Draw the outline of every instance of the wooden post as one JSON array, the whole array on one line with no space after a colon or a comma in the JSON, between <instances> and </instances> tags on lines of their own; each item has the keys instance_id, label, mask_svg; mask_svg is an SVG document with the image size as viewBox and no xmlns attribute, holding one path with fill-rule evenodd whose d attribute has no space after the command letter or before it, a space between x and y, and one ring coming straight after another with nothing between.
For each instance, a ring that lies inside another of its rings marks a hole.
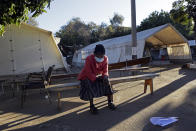
<instances>
[{"instance_id":1,"label":"wooden post","mask_svg":"<svg viewBox=\"0 0 196 131\"><path fill-rule=\"evenodd\" d=\"M151 95L153 95L153 81L154 80L150 79L150 87Z\"/></svg>"},{"instance_id":2,"label":"wooden post","mask_svg":"<svg viewBox=\"0 0 196 131\"><path fill-rule=\"evenodd\" d=\"M57 106L58 110L61 110L61 100L60 102L61 96L61 92L59 92L57 93L58 101L58 105Z\"/></svg>"},{"instance_id":3,"label":"wooden post","mask_svg":"<svg viewBox=\"0 0 196 131\"><path fill-rule=\"evenodd\" d=\"M146 93L147 87L147 81L145 79L144 88L144 93Z\"/></svg>"},{"instance_id":4,"label":"wooden post","mask_svg":"<svg viewBox=\"0 0 196 131\"><path fill-rule=\"evenodd\" d=\"M153 80L151 79L147 79L146 81L145 79L144 88L144 93L146 93L147 88L148 84L150 87L150 91L152 96L153 94Z\"/></svg>"}]
</instances>

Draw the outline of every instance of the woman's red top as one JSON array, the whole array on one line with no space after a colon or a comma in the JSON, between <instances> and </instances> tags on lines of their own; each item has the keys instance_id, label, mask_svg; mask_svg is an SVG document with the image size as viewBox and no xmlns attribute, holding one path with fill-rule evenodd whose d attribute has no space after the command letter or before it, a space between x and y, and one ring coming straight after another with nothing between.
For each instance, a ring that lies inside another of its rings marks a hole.
<instances>
[{"instance_id":1,"label":"woman's red top","mask_svg":"<svg viewBox=\"0 0 196 131\"><path fill-rule=\"evenodd\" d=\"M108 76L108 60L107 56L104 56L104 61L99 63L97 62L96 62L94 54L90 55L86 58L86 59L84 68L82 70L78 76L78 80L83 80L87 78L91 80L91 81L95 81L96 80L96 76L101 74L102 76L106 76L104 75Z\"/></svg>"}]
</instances>

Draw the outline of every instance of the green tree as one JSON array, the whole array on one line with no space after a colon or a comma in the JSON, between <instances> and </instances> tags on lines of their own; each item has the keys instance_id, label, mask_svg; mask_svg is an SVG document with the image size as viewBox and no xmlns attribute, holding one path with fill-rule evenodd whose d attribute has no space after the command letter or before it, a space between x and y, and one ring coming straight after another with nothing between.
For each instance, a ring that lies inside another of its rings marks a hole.
<instances>
[{"instance_id":1,"label":"green tree","mask_svg":"<svg viewBox=\"0 0 196 131\"><path fill-rule=\"evenodd\" d=\"M131 34L131 28L129 27L118 26L120 27L116 27L115 31L112 36L113 37L118 37L126 35Z\"/></svg>"},{"instance_id":2,"label":"green tree","mask_svg":"<svg viewBox=\"0 0 196 131\"><path fill-rule=\"evenodd\" d=\"M170 12L173 20L177 23L181 24L186 25L192 26L192 24L194 24L193 27L194 34L195 40L196 38L196 1L194 0L178 0L174 2L173 1L172 10Z\"/></svg>"},{"instance_id":3,"label":"green tree","mask_svg":"<svg viewBox=\"0 0 196 131\"><path fill-rule=\"evenodd\" d=\"M102 40L106 39L107 37L106 32L107 24L103 22L102 22L100 26L98 26L98 33L99 41Z\"/></svg>"},{"instance_id":4,"label":"green tree","mask_svg":"<svg viewBox=\"0 0 196 131\"><path fill-rule=\"evenodd\" d=\"M9 24L17 24L17 25L21 23L22 22L26 22L28 19L28 14L32 14L33 17L37 17L38 16L44 12L46 12L45 7L50 7L50 4L52 0L1 0L0 3L0 34L2 35L4 31L5 26Z\"/></svg>"},{"instance_id":5,"label":"green tree","mask_svg":"<svg viewBox=\"0 0 196 131\"><path fill-rule=\"evenodd\" d=\"M89 22L88 25L87 25L91 34L90 43L93 43L99 41L99 34L98 29L99 31L99 27L100 26L96 25L97 24L93 22Z\"/></svg>"},{"instance_id":6,"label":"green tree","mask_svg":"<svg viewBox=\"0 0 196 131\"><path fill-rule=\"evenodd\" d=\"M66 45L70 46L74 46L74 48L78 48L78 47L87 45L89 43L90 39L90 31L87 25L82 21L81 20L80 18L73 18L73 19L69 21L67 25L62 26L60 30L58 31L60 32L56 32L56 36L61 38L61 42L59 43L66 43Z\"/></svg>"},{"instance_id":7,"label":"green tree","mask_svg":"<svg viewBox=\"0 0 196 131\"><path fill-rule=\"evenodd\" d=\"M192 29L192 25L191 23L186 25L183 25L179 23L174 22L172 18L171 20L171 14L168 12L164 12L166 11L161 10L161 12L155 11L151 13L148 17L144 19L138 27L137 29L138 31L142 31L147 29L151 29L151 28L159 26L165 24L169 23L173 25L178 31L188 39L192 39L191 31Z\"/></svg>"},{"instance_id":8,"label":"green tree","mask_svg":"<svg viewBox=\"0 0 196 131\"><path fill-rule=\"evenodd\" d=\"M112 19L110 19L110 22L112 26L121 26L124 20L124 17L121 15L117 13L114 13L114 15Z\"/></svg>"},{"instance_id":9,"label":"green tree","mask_svg":"<svg viewBox=\"0 0 196 131\"><path fill-rule=\"evenodd\" d=\"M143 20L138 28L138 31L140 31L148 29L162 25L168 23L173 23L173 22L170 17L170 14L169 13L162 10L160 11L162 12L155 11L151 13L148 17Z\"/></svg>"},{"instance_id":10,"label":"green tree","mask_svg":"<svg viewBox=\"0 0 196 131\"><path fill-rule=\"evenodd\" d=\"M69 57L68 60L69 65L71 62L71 60L75 51L89 44L90 44L91 37L91 33L89 29L89 26L84 23L80 18L73 18L73 19L69 21L67 25L62 26L60 30L55 34L56 36L61 38L60 45L59 45L62 52L65 57Z\"/></svg>"},{"instance_id":11,"label":"green tree","mask_svg":"<svg viewBox=\"0 0 196 131\"><path fill-rule=\"evenodd\" d=\"M106 40L108 38L112 38L115 32L115 30L113 26L111 25L109 25L106 29Z\"/></svg>"},{"instance_id":12,"label":"green tree","mask_svg":"<svg viewBox=\"0 0 196 131\"><path fill-rule=\"evenodd\" d=\"M131 33L131 28L127 27L123 27L122 24L124 20L124 17L121 15L117 13L114 13L114 15L112 19L110 19L111 26L110 24L106 29L106 38L112 38L126 35Z\"/></svg>"}]
</instances>

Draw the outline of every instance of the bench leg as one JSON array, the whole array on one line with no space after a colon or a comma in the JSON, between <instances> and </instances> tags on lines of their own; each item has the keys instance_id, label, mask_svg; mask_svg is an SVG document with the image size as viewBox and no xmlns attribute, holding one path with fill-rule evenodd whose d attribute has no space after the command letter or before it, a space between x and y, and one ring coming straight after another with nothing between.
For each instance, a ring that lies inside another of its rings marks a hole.
<instances>
[{"instance_id":1,"label":"bench leg","mask_svg":"<svg viewBox=\"0 0 196 131\"><path fill-rule=\"evenodd\" d=\"M146 93L147 88L148 84L150 86L151 96L153 93L153 80L151 79L147 79L146 81L145 79L144 88L144 93Z\"/></svg>"},{"instance_id":2,"label":"bench leg","mask_svg":"<svg viewBox=\"0 0 196 131\"><path fill-rule=\"evenodd\" d=\"M150 83L150 87L151 95L153 95L153 80L151 78Z\"/></svg>"},{"instance_id":3,"label":"bench leg","mask_svg":"<svg viewBox=\"0 0 196 131\"><path fill-rule=\"evenodd\" d=\"M60 102L61 96L61 92L59 92L57 93L58 101L58 105L57 106L58 110L61 110L61 100Z\"/></svg>"},{"instance_id":4,"label":"bench leg","mask_svg":"<svg viewBox=\"0 0 196 131\"><path fill-rule=\"evenodd\" d=\"M147 88L147 84L148 85L146 80L145 79L144 88L144 93L146 93Z\"/></svg>"}]
</instances>

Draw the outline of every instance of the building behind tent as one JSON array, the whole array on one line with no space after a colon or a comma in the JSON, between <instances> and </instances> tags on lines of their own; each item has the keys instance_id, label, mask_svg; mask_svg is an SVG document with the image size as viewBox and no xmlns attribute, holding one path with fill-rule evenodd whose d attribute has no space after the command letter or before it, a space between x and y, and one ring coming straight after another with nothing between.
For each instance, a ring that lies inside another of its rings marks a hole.
<instances>
[{"instance_id":1,"label":"building behind tent","mask_svg":"<svg viewBox=\"0 0 196 131\"><path fill-rule=\"evenodd\" d=\"M45 71L47 70L49 66L54 65L55 65L56 70L58 68L62 68L67 69L67 64L62 57L62 55L60 51L57 46L58 38L55 39L52 34L52 32L41 29L37 27L31 26L23 23L19 26L14 25L10 25L6 27L6 31L2 37L0 37L0 75L10 75L23 74L33 72L39 72L44 70Z\"/></svg>"},{"instance_id":2,"label":"building behind tent","mask_svg":"<svg viewBox=\"0 0 196 131\"><path fill-rule=\"evenodd\" d=\"M167 58L172 62L188 62L192 60L191 52L188 43L187 39L181 34L170 24L166 24L161 26L160 26L150 29L143 31L137 33L137 57L140 58L151 55L150 56L152 57L152 50L154 49L158 49L159 50L158 57L160 57L161 53L160 49L161 49L163 54L164 52L166 57ZM131 50L132 46L132 39L131 35L127 35L125 36L119 37L106 40L94 43L83 48L75 52L73 59L73 65L80 66L84 65L85 59L88 55L92 54L96 45L99 44L103 44L106 49L106 55L107 55L109 59L109 63L116 63L132 59L132 54Z\"/></svg>"}]
</instances>

